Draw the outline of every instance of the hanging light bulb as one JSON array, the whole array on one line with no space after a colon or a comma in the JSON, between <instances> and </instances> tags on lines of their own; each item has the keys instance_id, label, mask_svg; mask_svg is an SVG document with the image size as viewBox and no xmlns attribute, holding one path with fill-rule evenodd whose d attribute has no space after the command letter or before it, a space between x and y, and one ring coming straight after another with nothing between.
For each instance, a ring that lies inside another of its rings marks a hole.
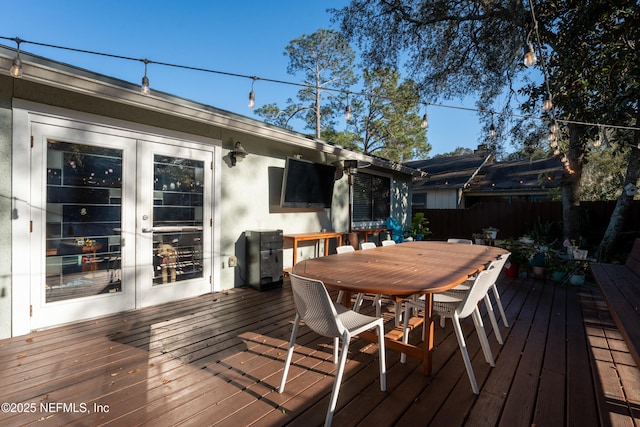
<instances>
[{"instance_id":1,"label":"hanging light bulb","mask_svg":"<svg viewBox=\"0 0 640 427\"><path fill-rule=\"evenodd\" d=\"M144 75L142 79L141 90L141 91L144 95L148 95L150 93L149 84L149 80L147 76L147 66L149 62L150 61L146 59L144 60L143 60L145 68Z\"/></svg>"},{"instance_id":2,"label":"hanging light bulb","mask_svg":"<svg viewBox=\"0 0 640 427\"><path fill-rule=\"evenodd\" d=\"M346 95L346 101L345 114L345 118L348 122L352 117L350 105L349 98L349 93L347 90Z\"/></svg>"},{"instance_id":3,"label":"hanging light bulb","mask_svg":"<svg viewBox=\"0 0 640 427\"><path fill-rule=\"evenodd\" d=\"M551 133L555 134L557 133L559 129L557 123L554 121L550 127L550 132L553 132Z\"/></svg>"},{"instance_id":4,"label":"hanging light bulb","mask_svg":"<svg viewBox=\"0 0 640 427\"><path fill-rule=\"evenodd\" d=\"M495 137L496 133L496 129L494 123L493 116L493 112L492 115L492 121L489 129L490 137L493 138Z\"/></svg>"},{"instance_id":5,"label":"hanging light bulb","mask_svg":"<svg viewBox=\"0 0 640 427\"><path fill-rule=\"evenodd\" d=\"M254 84L257 79L257 77L253 77L252 79L253 79L251 87L251 90L249 95L248 108L254 108L255 106L255 99Z\"/></svg>"},{"instance_id":6,"label":"hanging light bulb","mask_svg":"<svg viewBox=\"0 0 640 427\"><path fill-rule=\"evenodd\" d=\"M597 148L601 146L602 145L601 138L601 134L602 130L599 126L597 136L593 144L594 147Z\"/></svg>"},{"instance_id":7,"label":"hanging light bulb","mask_svg":"<svg viewBox=\"0 0 640 427\"><path fill-rule=\"evenodd\" d=\"M554 155L556 155L556 156L560 154L560 151L557 147L554 151Z\"/></svg>"},{"instance_id":8,"label":"hanging light bulb","mask_svg":"<svg viewBox=\"0 0 640 427\"><path fill-rule=\"evenodd\" d=\"M553 106L552 103L550 95L549 97L548 95L545 99L543 106L543 110L547 111L551 110L552 106Z\"/></svg>"},{"instance_id":9,"label":"hanging light bulb","mask_svg":"<svg viewBox=\"0 0 640 427\"><path fill-rule=\"evenodd\" d=\"M420 125L422 129L426 129L428 126L428 117L426 113L425 113L422 118L421 125Z\"/></svg>"},{"instance_id":10,"label":"hanging light bulb","mask_svg":"<svg viewBox=\"0 0 640 427\"><path fill-rule=\"evenodd\" d=\"M12 65L10 69L10 73L14 78L18 78L22 77L22 63L21 58L17 57L13 59L13 61Z\"/></svg>"},{"instance_id":11,"label":"hanging light bulb","mask_svg":"<svg viewBox=\"0 0 640 427\"><path fill-rule=\"evenodd\" d=\"M537 59L532 43L529 42L527 45L527 49L524 56L524 65L528 67L534 66L537 62Z\"/></svg>"},{"instance_id":12,"label":"hanging light bulb","mask_svg":"<svg viewBox=\"0 0 640 427\"><path fill-rule=\"evenodd\" d=\"M10 73L14 78L18 78L22 77L22 62L20 58L20 43L23 41L17 37L15 40L17 44L17 54L15 58L13 60L12 65L10 69Z\"/></svg>"}]
</instances>

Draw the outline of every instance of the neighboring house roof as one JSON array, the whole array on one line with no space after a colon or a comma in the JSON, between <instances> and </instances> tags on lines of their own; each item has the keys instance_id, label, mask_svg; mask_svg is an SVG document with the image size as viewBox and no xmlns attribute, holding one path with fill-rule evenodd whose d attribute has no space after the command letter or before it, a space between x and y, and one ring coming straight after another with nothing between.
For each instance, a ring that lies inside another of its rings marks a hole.
<instances>
[{"instance_id":1,"label":"neighboring house roof","mask_svg":"<svg viewBox=\"0 0 640 427\"><path fill-rule=\"evenodd\" d=\"M507 192L522 192L545 191L551 188L556 188L561 186L564 169L561 159L557 156L544 159L500 162L487 165L472 181L467 190L468 194L473 193L494 192L498 191Z\"/></svg>"},{"instance_id":2,"label":"neighboring house roof","mask_svg":"<svg viewBox=\"0 0 640 427\"><path fill-rule=\"evenodd\" d=\"M491 161L492 156L484 152L477 152L472 154L444 157L437 157L425 160L410 161L405 163L406 166L420 170L429 174L429 179L414 184L413 191L421 191L439 189L449 189L460 188L464 189L484 166Z\"/></svg>"}]
</instances>

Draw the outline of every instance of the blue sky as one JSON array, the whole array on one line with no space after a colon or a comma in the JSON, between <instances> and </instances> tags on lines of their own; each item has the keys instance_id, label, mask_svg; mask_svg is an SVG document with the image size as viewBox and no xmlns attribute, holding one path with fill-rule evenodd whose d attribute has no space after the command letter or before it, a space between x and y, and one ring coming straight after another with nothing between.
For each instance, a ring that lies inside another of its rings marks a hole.
<instances>
[{"instance_id":1,"label":"blue sky","mask_svg":"<svg viewBox=\"0 0 640 427\"><path fill-rule=\"evenodd\" d=\"M289 0L269 1L241 1L197 0L169 1L63 0L53 1L22 0L5 3L0 21L0 36L116 55L250 76L286 81L299 82L301 77L286 73L288 59L283 53L285 47L291 40L323 28L332 28L331 15L325 10L348 5L348 0L298 1ZM259 118L246 106L252 80L149 64L148 69L151 89L166 92L250 117ZM431 155L452 151L457 147L476 148L481 134L479 121L475 112L431 106L428 110L429 117L428 140L433 148ZM89 55L24 43L23 50L89 70L139 84L144 73L144 65L140 62ZM257 106L274 102L283 107L288 98L294 98L299 87L258 81L254 85ZM446 105L473 107L473 102L448 101ZM0 39L0 44L16 47L11 41Z\"/></svg>"}]
</instances>

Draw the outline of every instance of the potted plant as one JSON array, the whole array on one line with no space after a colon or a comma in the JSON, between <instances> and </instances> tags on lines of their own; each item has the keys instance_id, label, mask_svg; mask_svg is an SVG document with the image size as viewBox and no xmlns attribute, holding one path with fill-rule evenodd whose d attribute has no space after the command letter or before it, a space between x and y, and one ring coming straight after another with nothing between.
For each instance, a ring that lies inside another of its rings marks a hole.
<instances>
[{"instance_id":1,"label":"potted plant","mask_svg":"<svg viewBox=\"0 0 640 427\"><path fill-rule=\"evenodd\" d=\"M505 265L505 270L507 277L517 277L519 273L521 265L526 263L528 259L528 249L519 241L511 239L507 239L502 242L501 246L502 246L511 253L510 257Z\"/></svg>"},{"instance_id":2,"label":"potted plant","mask_svg":"<svg viewBox=\"0 0 640 427\"><path fill-rule=\"evenodd\" d=\"M547 269L549 270L552 280L559 282L563 281L568 273L568 272L572 270L572 265L571 261L567 259L566 255L563 255L559 252L554 250L550 251L547 260Z\"/></svg>"},{"instance_id":3,"label":"potted plant","mask_svg":"<svg viewBox=\"0 0 640 427\"><path fill-rule=\"evenodd\" d=\"M486 240L495 240L497 237L498 229L494 227L489 227L482 230Z\"/></svg>"},{"instance_id":4,"label":"potted plant","mask_svg":"<svg viewBox=\"0 0 640 427\"><path fill-rule=\"evenodd\" d=\"M412 223L411 227L408 231L411 236L415 238L415 240L423 240L425 235L427 235L431 233L428 227L429 221L425 218L425 214L422 212L416 212L412 218Z\"/></svg>"},{"instance_id":5,"label":"potted plant","mask_svg":"<svg viewBox=\"0 0 640 427\"><path fill-rule=\"evenodd\" d=\"M475 244L482 245L486 244L485 243L485 235L482 233L474 233L472 236L473 239Z\"/></svg>"}]
</instances>

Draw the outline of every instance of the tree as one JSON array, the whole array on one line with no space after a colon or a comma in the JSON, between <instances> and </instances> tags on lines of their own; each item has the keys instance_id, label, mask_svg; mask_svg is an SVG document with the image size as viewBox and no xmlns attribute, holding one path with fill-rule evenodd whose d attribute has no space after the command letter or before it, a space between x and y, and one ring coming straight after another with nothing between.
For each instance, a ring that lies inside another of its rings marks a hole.
<instances>
[{"instance_id":1,"label":"tree","mask_svg":"<svg viewBox=\"0 0 640 427\"><path fill-rule=\"evenodd\" d=\"M421 95L427 99L449 98L476 93L486 123L491 112L508 113L514 108L521 108L525 113L538 116L543 98L552 94L554 107L535 126L541 130L532 133L537 137L548 132L548 125L560 123L564 128L561 148L566 158L567 171L563 190L563 220L565 238L576 238L579 231L579 188L583 164L597 128L584 123L606 123L632 127L637 125L640 90L640 68L636 51L640 26L640 12L636 1L629 0L616 2L597 0L593 2L544 0L524 5L518 0L507 0L490 2L441 0L352 0L349 6L334 12L346 35L357 42L363 52L365 63L372 67L405 67L420 89ZM519 49L529 43L534 44L540 58L538 66L544 79L536 78L524 67ZM637 182L640 165L640 150L633 142L624 183ZM630 201L623 197L610 225L622 217ZM639 130L632 130L633 137L625 136L626 140L638 141ZM498 108L490 108L498 97L502 103ZM530 152L535 152L537 143L529 141ZM506 120L499 125L514 125ZM606 233L615 233L618 225ZM622 132L615 133L622 138Z\"/></svg>"},{"instance_id":2,"label":"tree","mask_svg":"<svg viewBox=\"0 0 640 427\"><path fill-rule=\"evenodd\" d=\"M306 124L306 128L314 130L317 138L321 138L321 129L334 126L333 118L336 113L335 103L339 99L339 95L350 86L355 83L357 79L353 71L355 58L355 53L340 33L332 30L321 29L310 35L304 35L297 39L292 40L285 48L285 55L289 55L288 73L294 75L302 71L304 77L302 83L305 87L299 91L297 96L299 103L289 99L284 110L280 110L276 104L268 104L256 110L256 114L275 124L285 127L289 127L288 123L291 118L299 113L303 113L303 119ZM328 102L323 104L323 96L325 92L334 103Z\"/></svg>"},{"instance_id":3,"label":"tree","mask_svg":"<svg viewBox=\"0 0 640 427\"><path fill-rule=\"evenodd\" d=\"M368 154L374 154L394 161L403 162L414 158L426 156L431 148L426 139L426 134L421 125L421 118L419 110L419 100L415 84L409 80L399 83L400 75L398 71L387 69L378 69L371 71L367 70L363 71L363 91L356 97L351 97L352 119L348 121L348 133L354 137L351 145Z\"/></svg>"}]
</instances>

